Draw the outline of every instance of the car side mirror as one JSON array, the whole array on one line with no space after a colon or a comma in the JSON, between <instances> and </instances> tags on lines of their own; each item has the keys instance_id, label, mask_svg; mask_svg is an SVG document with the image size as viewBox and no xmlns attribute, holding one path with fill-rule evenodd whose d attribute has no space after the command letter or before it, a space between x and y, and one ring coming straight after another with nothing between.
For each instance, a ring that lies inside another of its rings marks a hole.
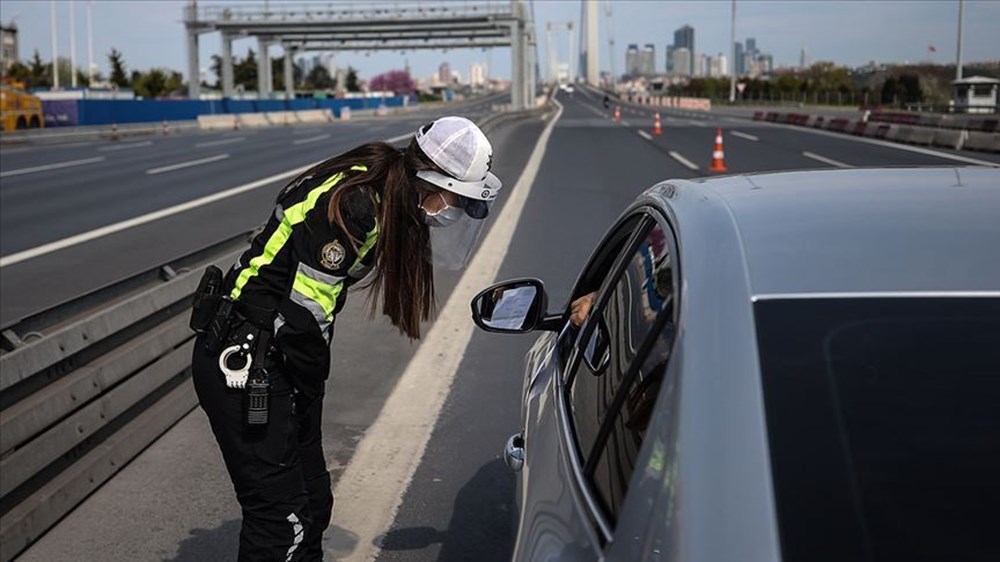
<instances>
[{"instance_id":1,"label":"car side mirror","mask_svg":"<svg viewBox=\"0 0 1000 562\"><path fill-rule=\"evenodd\" d=\"M538 329L558 331L563 324L561 315L552 316L547 314L547 296L542 281L532 278L526 278L501 282L487 288L474 297L471 303L473 319L476 325L485 331L503 333L527 333Z\"/></svg>"}]
</instances>

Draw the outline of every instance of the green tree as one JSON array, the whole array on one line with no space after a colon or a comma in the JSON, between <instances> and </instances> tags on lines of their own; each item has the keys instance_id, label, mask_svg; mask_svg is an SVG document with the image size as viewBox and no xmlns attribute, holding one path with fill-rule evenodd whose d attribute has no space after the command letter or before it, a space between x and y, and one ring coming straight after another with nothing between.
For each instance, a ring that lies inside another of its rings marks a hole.
<instances>
[{"instance_id":1,"label":"green tree","mask_svg":"<svg viewBox=\"0 0 1000 562\"><path fill-rule=\"evenodd\" d=\"M51 70L51 65L46 65L42 60L37 50L35 50L29 67L30 73L30 80L28 84L29 87L52 87Z\"/></svg>"},{"instance_id":2,"label":"green tree","mask_svg":"<svg viewBox=\"0 0 1000 562\"><path fill-rule=\"evenodd\" d=\"M897 80L893 77L888 77L883 84L881 92L881 104L896 104L897 88Z\"/></svg>"},{"instance_id":3,"label":"green tree","mask_svg":"<svg viewBox=\"0 0 1000 562\"><path fill-rule=\"evenodd\" d=\"M358 81L357 70L349 66L346 74L345 83L346 90L350 92L356 92L360 91L360 87Z\"/></svg>"},{"instance_id":4,"label":"green tree","mask_svg":"<svg viewBox=\"0 0 1000 562\"><path fill-rule=\"evenodd\" d=\"M111 73L109 79L112 84L118 87L129 87L130 81L126 73L126 68L122 53L113 48L108 55L109 64L111 68Z\"/></svg>"},{"instance_id":5,"label":"green tree","mask_svg":"<svg viewBox=\"0 0 1000 562\"><path fill-rule=\"evenodd\" d=\"M311 69L305 80L305 85L306 89L317 90L333 89L336 85L336 81L330 75L326 67L322 65L317 65Z\"/></svg>"},{"instance_id":6,"label":"green tree","mask_svg":"<svg viewBox=\"0 0 1000 562\"><path fill-rule=\"evenodd\" d=\"M30 87L32 80L31 69L27 66L19 61L14 61L9 67L6 72L6 75L15 80L24 84L26 87Z\"/></svg>"},{"instance_id":7,"label":"green tree","mask_svg":"<svg viewBox=\"0 0 1000 562\"><path fill-rule=\"evenodd\" d=\"M183 84L182 76L179 72L157 67L155 67L144 73L136 73L135 79L132 84L136 94L145 98L154 98L170 94L182 88Z\"/></svg>"},{"instance_id":8,"label":"green tree","mask_svg":"<svg viewBox=\"0 0 1000 562\"><path fill-rule=\"evenodd\" d=\"M256 55L253 49L248 49L248 53L246 57L242 59L234 58L234 86L242 86L244 90L257 90L257 60Z\"/></svg>"}]
</instances>

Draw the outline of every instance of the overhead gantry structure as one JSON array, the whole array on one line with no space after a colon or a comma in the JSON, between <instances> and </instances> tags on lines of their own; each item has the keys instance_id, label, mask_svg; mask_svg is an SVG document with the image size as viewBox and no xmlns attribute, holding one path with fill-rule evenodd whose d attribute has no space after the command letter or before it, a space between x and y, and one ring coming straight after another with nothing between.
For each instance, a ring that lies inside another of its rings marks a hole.
<instances>
[{"instance_id":1,"label":"overhead gantry structure","mask_svg":"<svg viewBox=\"0 0 1000 562\"><path fill-rule=\"evenodd\" d=\"M292 74L294 53L310 51L359 51L437 49L484 49L510 46L512 55L511 101L514 110L526 108L533 104L536 80L535 73L536 34L530 13L522 0L441 2L369 1L359 5L333 4L226 6L199 5L193 0L184 9L184 19L187 35L189 97L196 98L200 95L199 36L206 33L222 32L221 79L224 97L232 97L234 90L232 41L244 37L256 37L258 44L258 92L261 98L270 97L273 82L268 51L270 46L278 44L284 51L284 81L286 98L294 97Z\"/></svg>"}]
</instances>

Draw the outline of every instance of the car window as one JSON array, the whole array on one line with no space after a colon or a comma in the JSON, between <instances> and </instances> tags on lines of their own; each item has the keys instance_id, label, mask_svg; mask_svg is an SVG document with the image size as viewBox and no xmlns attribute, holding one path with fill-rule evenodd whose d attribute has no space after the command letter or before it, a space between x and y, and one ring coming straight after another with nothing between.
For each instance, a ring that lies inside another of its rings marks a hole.
<instances>
[{"instance_id":1,"label":"car window","mask_svg":"<svg viewBox=\"0 0 1000 562\"><path fill-rule=\"evenodd\" d=\"M675 318L674 259L663 229L658 226L651 230L645 241L641 244L618 286L616 296L621 305L619 318L628 322L629 326L619 326L618 364L607 367L620 375L615 399L606 416L584 471L612 523L620 512L644 437L666 373L675 333ZM625 292L631 292L632 299L625 310L623 299Z\"/></svg>"},{"instance_id":2,"label":"car window","mask_svg":"<svg viewBox=\"0 0 1000 562\"><path fill-rule=\"evenodd\" d=\"M754 305L777 517L783 555L785 560L1000 560L998 500L1000 496L1000 299L994 297L873 297L762 299Z\"/></svg>"},{"instance_id":3,"label":"car window","mask_svg":"<svg viewBox=\"0 0 1000 562\"><path fill-rule=\"evenodd\" d=\"M572 370L568 396L576 441L584 463L594 464L597 459L591 460L599 434L613 400L641 347L657 320L660 311L672 303L673 285L672 258L664 228L658 224L651 223L644 228L637 245L631 248L620 272L606 285L584 325L578 343L579 359ZM634 412L624 422L638 431L631 437L636 453L645 427L638 419L644 409L643 396L655 396L655 370L651 366L643 379L635 381L628 390L635 393ZM614 455L634 458L634 453L622 452L616 433Z\"/></svg>"}]
</instances>

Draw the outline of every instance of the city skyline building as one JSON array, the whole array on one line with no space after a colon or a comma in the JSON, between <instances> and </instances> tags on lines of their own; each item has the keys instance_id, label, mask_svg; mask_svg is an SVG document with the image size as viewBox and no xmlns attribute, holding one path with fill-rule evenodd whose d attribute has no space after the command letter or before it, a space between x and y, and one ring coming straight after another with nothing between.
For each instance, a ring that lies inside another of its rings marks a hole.
<instances>
[{"instance_id":1,"label":"city skyline building","mask_svg":"<svg viewBox=\"0 0 1000 562\"><path fill-rule=\"evenodd\" d=\"M690 70L693 66L693 58L690 50L682 47L683 48L675 48L672 53L672 66L673 70L672 74L676 76L690 76Z\"/></svg>"},{"instance_id":2,"label":"city skyline building","mask_svg":"<svg viewBox=\"0 0 1000 562\"><path fill-rule=\"evenodd\" d=\"M452 83L452 72L451 67L449 62L443 62L439 65L438 72L438 80L441 84L448 85Z\"/></svg>"},{"instance_id":3,"label":"city skyline building","mask_svg":"<svg viewBox=\"0 0 1000 562\"><path fill-rule=\"evenodd\" d=\"M639 54L639 74L645 76L650 76L656 74L655 53L655 44L646 44Z\"/></svg>"},{"instance_id":4,"label":"city skyline building","mask_svg":"<svg viewBox=\"0 0 1000 562\"><path fill-rule=\"evenodd\" d=\"M19 60L18 35L18 30L16 25L12 23L9 25L0 25L0 68L5 74L9 68L10 65Z\"/></svg>"},{"instance_id":5,"label":"city skyline building","mask_svg":"<svg viewBox=\"0 0 1000 562\"><path fill-rule=\"evenodd\" d=\"M737 41L735 44L735 49L734 71L737 76L743 75L745 73L744 54L744 48L742 42Z\"/></svg>"},{"instance_id":6,"label":"city skyline building","mask_svg":"<svg viewBox=\"0 0 1000 562\"><path fill-rule=\"evenodd\" d=\"M625 69L625 74L631 76L636 76L639 72L639 53L638 44L628 44L626 52Z\"/></svg>"},{"instance_id":7,"label":"city skyline building","mask_svg":"<svg viewBox=\"0 0 1000 562\"><path fill-rule=\"evenodd\" d=\"M694 28L689 25L685 25L674 31L674 44L675 48L687 48L693 52L694 50Z\"/></svg>"},{"instance_id":8,"label":"city skyline building","mask_svg":"<svg viewBox=\"0 0 1000 562\"><path fill-rule=\"evenodd\" d=\"M469 77L469 85L475 87L485 86L487 79L485 64L479 63L475 63L470 66Z\"/></svg>"}]
</instances>

